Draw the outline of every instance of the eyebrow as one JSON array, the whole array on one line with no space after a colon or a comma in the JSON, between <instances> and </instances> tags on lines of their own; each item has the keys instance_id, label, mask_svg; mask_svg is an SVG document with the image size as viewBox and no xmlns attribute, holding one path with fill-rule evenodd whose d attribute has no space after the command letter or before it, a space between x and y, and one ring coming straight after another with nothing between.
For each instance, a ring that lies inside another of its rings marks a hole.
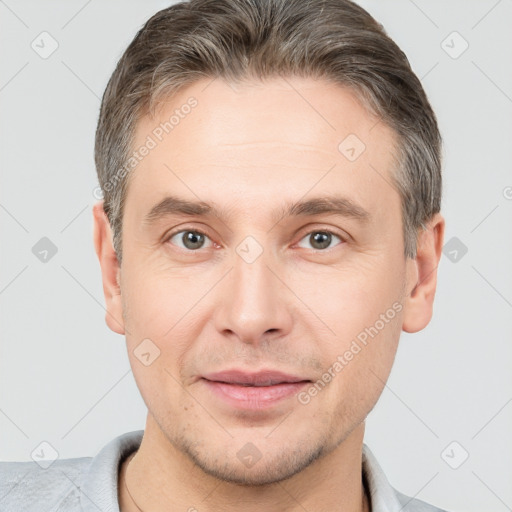
<instances>
[{"instance_id":1,"label":"eyebrow","mask_svg":"<svg viewBox=\"0 0 512 512\"><path fill-rule=\"evenodd\" d=\"M348 198L336 196L322 196L303 201L288 203L273 212L273 218L277 223L283 218L301 216L312 216L324 214L338 215L366 222L372 217L368 211ZM143 223L148 226L171 215L194 216L214 216L225 220L230 216L225 208L219 209L212 205L203 201L190 201L174 196L168 196L152 207L150 211L144 216Z\"/></svg>"}]
</instances>

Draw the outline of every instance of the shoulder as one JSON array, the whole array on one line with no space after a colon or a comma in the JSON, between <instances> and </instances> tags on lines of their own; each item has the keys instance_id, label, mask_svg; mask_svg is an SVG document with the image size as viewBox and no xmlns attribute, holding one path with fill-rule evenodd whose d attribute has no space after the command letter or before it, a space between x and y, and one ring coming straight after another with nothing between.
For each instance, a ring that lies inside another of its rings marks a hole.
<instances>
[{"instance_id":1,"label":"shoulder","mask_svg":"<svg viewBox=\"0 0 512 512\"><path fill-rule=\"evenodd\" d=\"M62 512L119 512L117 490L119 462L140 446L144 430L139 430L122 434L111 440L93 457L57 459L48 464L39 464L33 461L21 462L0 462L0 512L39 512L43 511Z\"/></svg>"},{"instance_id":2,"label":"shoulder","mask_svg":"<svg viewBox=\"0 0 512 512\"><path fill-rule=\"evenodd\" d=\"M447 511L419 499L410 497L400 492L389 482L383 469L380 465L372 451L367 445L363 443L362 458L362 466L365 485L370 494L371 498L372 511L380 512L447 512Z\"/></svg>"},{"instance_id":3,"label":"shoulder","mask_svg":"<svg viewBox=\"0 0 512 512\"><path fill-rule=\"evenodd\" d=\"M25 512L40 512L42 508L46 510L71 512L80 510L80 487L83 476L89 467L92 459L90 457L55 460L50 466L45 469L33 461L21 462L0 462L0 511L5 512L17 512L21 510Z\"/></svg>"},{"instance_id":4,"label":"shoulder","mask_svg":"<svg viewBox=\"0 0 512 512\"><path fill-rule=\"evenodd\" d=\"M398 500L402 506L401 511L404 512L448 512L445 510L439 508L424 501L404 495L395 489L395 493Z\"/></svg>"}]
</instances>

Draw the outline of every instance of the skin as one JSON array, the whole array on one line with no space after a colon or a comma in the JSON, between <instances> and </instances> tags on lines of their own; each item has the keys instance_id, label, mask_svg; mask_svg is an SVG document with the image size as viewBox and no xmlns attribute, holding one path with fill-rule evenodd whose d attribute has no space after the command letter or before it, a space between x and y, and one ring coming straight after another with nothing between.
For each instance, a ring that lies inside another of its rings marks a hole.
<instances>
[{"instance_id":1,"label":"skin","mask_svg":"<svg viewBox=\"0 0 512 512\"><path fill-rule=\"evenodd\" d=\"M157 125L194 95L199 104L132 170L123 219L123 261L120 267L111 243L112 234L100 201L93 207L96 251L100 262L107 310L106 323L114 332L125 335L133 375L148 409L145 433L138 452L122 465L119 480L120 507L123 512L139 510L125 491L125 481L138 506L145 511L183 510L214 511L361 511L366 509L361 476L361 457L365 419L378 400L392 367L401 331L415 332L424 328L431 319L445 220L437 213L419 235L417 258L404 258L400 196L390 184L395 133L368 113L349 90L328 82L294 77L233 85L219 79L197 81L169 100L155 119L140 119L134 147L141 146ZM376 322L395 302L402 308L307 405L290 396L267 411L240 412L210 393L200 375L235 367L251 371L270 367L317 381L349 347L359 333ZM288 202L335 193L350 199L369 212L368 221L329 214L274 219L271 213ZM143 216L168 193L193 201L200 199L225 208L228 218L170 216L151 226L143 225ZM352 163L337 148L349 134L355 134L367 147ZM147 367L132 352L147 337L160 349L160 356ZM254 237L264 251L253 263L246 262L235 249L248 236ZM169 238L172 229L206 231L204 245L196 250L183 244L182 234ZM262 458L250 468L241 463L236 453L249 442L258 448ZM335 234L327 248L320 247L310 235L329 229Z\"/></svg>"}]
</instances>

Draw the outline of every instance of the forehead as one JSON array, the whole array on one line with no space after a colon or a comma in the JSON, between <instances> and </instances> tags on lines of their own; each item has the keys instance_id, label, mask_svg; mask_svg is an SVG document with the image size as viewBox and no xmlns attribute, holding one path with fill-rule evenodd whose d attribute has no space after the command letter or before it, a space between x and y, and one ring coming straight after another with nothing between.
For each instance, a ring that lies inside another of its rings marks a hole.
<instances>
[{"instance_id":1,"label":"forehead","mask_svg":"<svg viewBox=\"0 0 512 512\"><path fill-rule=\"evenodd\" d=\"M236 84L219 78L200 80L181 90L171 98L159 103L160 107L155 118L145 117L138 122L136 133L138 139L156 130L155 136L159 138L159 125L170 121L170 126L162 126L164 137L171 133L177 145L181 140L180 133L188 138L190 134L182 127L193 125L197 142L204 146L244 144L252 142L256 139L260 142L273 142L312 145L317 149L323 146L330 151L353 129L363 142L370 143L384 134L393 137L392 132L362 105L354 92L347 87L324 80L315 80L311 78L290 77L268 79L264 81L246 81Z\"/></svg>"},{"instance_id":2,"label":"forehead","mask_svg":"<svg viewBox=\"0 0 512 512\"><path fill-rule=\"evenodd\" d=\"M213 202L239 202L242 193L244 204L256 206L269 189L290 192L290 196L305 195L309 189L320 193L344 186L356 200L373 203L371 193L398 197L390 184L395 136L392 130L368 112L349 89L325 81L294 77L250 82L235 85L218 78L200 80L182 90L163 104L154 118L144 117L137 125L133 149L151 146L130 176L127 201L143 216L151 204L144 202L164 197L165 189L181 196L211 198ZM129 200L130 195L137 197L136 204Z\"/></svg>"}]
</instances>

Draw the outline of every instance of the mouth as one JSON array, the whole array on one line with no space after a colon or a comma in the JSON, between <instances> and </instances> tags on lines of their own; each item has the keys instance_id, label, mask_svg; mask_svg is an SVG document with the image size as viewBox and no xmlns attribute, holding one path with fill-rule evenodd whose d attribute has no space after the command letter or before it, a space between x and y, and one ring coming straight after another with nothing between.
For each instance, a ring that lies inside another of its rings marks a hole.
<instances>
[{"instance_id":1,"label":"mouth","mask_svg":"<svg viewBox=\"0 0 512 512\"><path fill-rule=\"evenodd\" d=\"M219 382L227 384L234 384L240 386L267 387L282 384L305 382L310 382L312 381L301 376L293 375L274 370L262 370L255 373L246 372L241 370L227 370L227 371L205 374L202 378L214 382Z\"/></svg>"},{"instance_id":2,"label":"mouth","mask_svg":"<svg viewBox=\"0 0 512 512\"><path fill-rule=\"evenodd\" d=\"M306 385L312 381L300 376L287 374L272 370L265 370L255 373L250 373L237 370L230 370L222 372L203 375L202 379L213 395L231 408L250 410L262 410L270 408L282 401L295 395Z\"/></svg>"},{"instance_id":3,"label":"mouth","mask_svg":"<svg viewBox=\"0 0 512 512\"><path fill-rule=\"evenodd\" d=\"M252 384L246 383L234 383L219 381L215 381L218 382L224 383L226 384L242 386L247 387L268 387L283 384L289 383L290 382L283 381L279 381L277 382L273 381L269 381L265 383ZM307 382L305 381L299 381L302 382Z\"/></svg>"}]
</instances>

